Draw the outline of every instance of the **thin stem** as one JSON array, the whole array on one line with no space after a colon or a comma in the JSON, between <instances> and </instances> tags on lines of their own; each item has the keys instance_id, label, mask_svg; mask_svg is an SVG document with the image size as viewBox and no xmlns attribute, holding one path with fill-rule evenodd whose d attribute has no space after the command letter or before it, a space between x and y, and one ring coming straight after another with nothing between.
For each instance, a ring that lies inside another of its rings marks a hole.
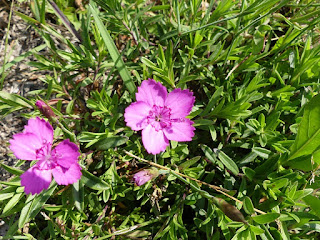
<instances>
[{"instance_id":1,"label":"thin stem","mask_svg":"<svg viewBox=\"0 0 320 240\"><path fill-rule=\"evenodd\" d=\"M115 236L127 234L137 229L148 225L159 221L159 219L155 219L151 220L135 225L128 228L122 229L114 232L110 234L96 239L97 240L101 240L109 238L113 236Z\"/></svg>"},{"instance_id":2,"label":"thin stem","mask_svg":"<svg viewBox=\"0 0 320 240\"><path fill-rule=\"evenodd\" d=\"M75 142L76 140L76 136L70 131L65 127L64 126L62 123L57 120L55 122L62 130L63 131L67 134L68 134L72 142Z\"/></svg>"},{"instance_id":3,"label":"thin stem","mask_svg":"<svg viewBox=\"0 0 320 240\"><path fill-rule=\"evenodd\" d=\"M135 35L133 31L131 31L131 30L125 22L123 19L122 23L124 26L130 33L134 41L136 46L138 46L138 42Z\"/></svg>"},{"instance_id":4,"label":"thin stem","mask_svg":"<svg viewBox=\"0 0 320 240\"><path fill-rule=\"evenodd\" d=\"M127 155L132 157L136 159L144 162L155 167L165 170L168 170L169 172L173 172L178 175L182 177L187 178L191 180L195 181L200 184L205 185L224 195L233 200L241 204L243 204L243 202L236 198L224 192L228 190L226 190L222 188L199 180L188 176L181 173L175 171L167 167L154 163L139 157L125 150L124 151ZM266 214L266 213L258 209L254 208L254 210L258 213L262 214Z\"/></svg>"}]
</instances>

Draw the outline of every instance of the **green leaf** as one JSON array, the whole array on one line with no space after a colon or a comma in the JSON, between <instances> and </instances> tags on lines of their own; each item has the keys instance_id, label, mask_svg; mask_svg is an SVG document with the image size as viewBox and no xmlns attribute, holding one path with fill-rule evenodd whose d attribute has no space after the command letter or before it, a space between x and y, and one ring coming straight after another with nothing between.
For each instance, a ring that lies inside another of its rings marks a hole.
<instances>
[{"instance_id":1,"label":"green leaf","mask_svg":"<svg viewBox=\"0 0 320 240\"><path fill-rule=\"evenodd\" d=\"M14 218L13 217L10 221L9 227L10 226L6 234L3 239L13 239L12 237L16 232L18 229L18 221L16 221L13 223Z\"/></svg>"},{"instance_id":2,"label":"green leaf","mask_svg":"<svg viewBox=\"0 0 320 240\"><path fill-rule=\"evenodd\" d=\"M310 102L306 105L301 123L300 124L297 136L294 143L291 148L291 154L288 160L292 160L299 157L306 155L310 155L319 148L320 144L320 107L319 103L320 99L320 93L310 100Z\"/></svg>"},{"instance_id":3,"label":"green leaf","mask_svg":"<svg viewBox=\"0 0 320 240\"><path fill-rule=\"evenodd\" d=\"M132 96L133 96L136 91L136 87L125 64L124 63L120 54L113 41L113 40L110 35L102 21L101 21L97 7L95 6L93 2L90 2L89 7L89 8L92 12L93 17L98 28L100 32L100 34L110 54L113 61L114 61L115 65L118 70L121 77L128 90Z\"/></svg>"},{"instance_id":4,"label":"green leaf","mask_svg":"<svg viewBox=\"0 0 320 240\"><path fill-rule=\"evenodd\" d=\"M292 161L289 161L284 164L292 168L299 169L303 171L310 171L316 168L316 164L314 164L311 160L311 155L307 155L309 156L303 156L296 158Z\"/></svg>"},{"instance_id":5,"label":"green leaf","mask_svg":"<svg viewBox=\"0 0 320 240\"><path fill-rule=\"evenodd\" d=\"M259 235L264 233L265 231L262 229L256 226L252 225L250 225L250 229L255 235Z\"/></svg>"},{"instance_id":6,"label":"green leaf","mask_svg":"<svg viewBox=\"0 0 320 240\"><path fill-rule=\"evenodd\" d=\"M252 217L252 219L256 222L260 224L265 224L271 222L272 222L277 219L280 215L279 213L266 213L268 214L264 214Z\"/></svg>"},{"instance_id":7,"label":"green leaf","mask_svg":"<svg viewBox=\"0 0 320 240\"><path fill-rule=\"evenodd\" d=\"M0 91L0 100L5 102L9 104L12 104L12 106L18 106L22 108L33 108L33 107L32 103L28 100L16 94L11 94L5 91Z\"/></svg>"},{"instance_id":8,"label":"green leaf","mask_svg":"<svg viewBox=\"0 0 320 240\"><path fill-rule=\"evenodd\" d=\"M250 168L246 167L243 167L242 170L246 176L250 181L252 181L254 176L255 176L255 171Z\"/></svg>"},{"instance_id":9,"label":"green leaf","mask_svg":"<svg viewBox=\"0 0 320 240\"><path fill-rule=\"evenodd\" d=\"M90 173L87 170L83 169L82 172L82 176L81 181L87 186L92 189L97 190L106 190L110 189L110 186L106 182Z\"/></svg>"},{"instance_id":10,"label":"green leaf","mask_svg":"<svg viewBox=\"0 0 320 240\"><path fill-rule=\"evenodd\" d=\"M293 197L291 198L295 201L299 200L303 198L304 198L309 195L312 194L313 190L312 188L307 188L305 189L296 191Z\"/></svg>"},{"instance_id":11,"label":"green leaf","mask_svg":"<svg viewBox=\"0 0 320 240\"><path fill-rule=\"evenodd\" d=\"M13 167L8 166L2 163L0 164L2 168L3 167L5 170L14 175L16 175L20 176L24 171L21 170Z\"/></svg>"},{"instance_id":12,"label":"green leaf","mask_svg":"<svg viewBox=\"0 0 320 240\"><path fill-rule=\"evenodd\" d=\"M37 195L29 195L25 203L25 205L21 211L19 221L19 228L23 227L24 225L27 221L29 215L31 211L32 206L34 201L33 201L36 196Z\"/></svg>"},{"instance_id":13,"label":"green leaf","mask_svg":"<svg viewBox=\"0 0 320 240\"><path fill-rule=\"evenodd\" d=\"M9 201L4 208L2 213L1 216L6 216L7 213L18 204L19 200L21 199L24 194L22 193L18 193L14 195Z\"/></svg>"},{"instance_id":14,"label":"green leaf","mask_svg":"<svg viewBox=\"0 0 320 240\"><path fill-rule=\"evenodd\" d=\"M214 93L212 95L209 101L204 110L200 115L200 116L204 116L208 114L212 109L217 102L220 97L221 99L221 97L223 93L223 86L219 87L218 87Z\"/></svg>"},{"instance_id":15,"label":"green leaf","mask_svg":"<svg viewBox=\"0 0 320 240\"><path fill-rule=\"evenodd\" d=\"M217 155L212 151L211 147L210 149L207 145L201 145L201 147L202 151L206 154L205 155L208 159L209 160L213 163L216 164L217 162L217 160L215 155Z\"/></svg>"},{"instance_id":16,"label":"green leaf","mask_svg":"<svg viewBox=\"0 0 320 240\"><path fill-rule=\"evenodd\" d=\"M165 71L160 68L158 68L156 64L155 64L151 61L148 59L144 57L141 57L141 62L152 69L160 73L161 74L165 75L166 73Z\"/></svg>"},{"instance_id":17,"label":"green leaf","mask_svg":"<svg viewBox=\"0 0 320 240\"><path fill-rule=\"evenodd\" d=\"M179 165L179 169L183 171L184 170L188 168L200 160L202 158L199 156L197 156L191 159L186 161Z\"/></svg>"},{"instance_id":18,"label":"green leaf","mask_svg":"<svg viewBox=\"0 0 320 240\"><path fill-rule=\"evenodd\" d=\"M9 186L21 186L20 182L20 178L21 177L17 176L15 177L14 177L7 181L0 181L0 185L1 184Z\"/></svg>"},{"instance_id":19,"label":"green leaf","mask_svg":"<svg viewBox=\"0 0 320 240\"><path fill-rule=\"evenodd\" d=\"M221 151L218 152L218 157L223 164L224 164L226 168L230 170L234 175L238 175L239 174L239 170L235 162L228 156L223 152Z\"/></svg>"},{"instance_id":20,"label":"green leaf","mask_svg":"<svg viewBox=\"0 0 320 240\"><path fill-rule=\"evenodd\" d=\"M309 195L305 197L304 196L303 201L310 206L314 213L315 214L319 217L320 217L320 199L317 198L311 195Z\"/></svg>"},{"instance_id":21,"label":"green leaf","mask_svg":"<svg viewBox=\"0 0 320 240\"><path fill-rule=\"evenodd\" d=\"M250 198L246 196L243 201L243 204L244 210L247 212L245 213L252 214L256 211L254 211L254 207L252 202Z\"/></svg>"},{"instance_id":22,"label":"green leaf","mask_svg":"<svg viewBox=\"0 0 320 240\"><path fill-rule=\"evenodd\" d=\"M267 149L259 147L253 147L252 150L252 152L256 153L259 156L263 158L268 159L269 157L269 153L270 155L271 151Z\"/></svg>"},{"instance_id":23,"label":"green leaf","mask_svg":"<svg viewBox=\"0 0 320 240\"><path fill-rule=\"evenodd\" d=\"M25 205L21 211L20 217L19 220L19 228L22 228L24 225L26 223L32 219L38 214L42 207L53 193L58 185L56 183L52 183L48 189L42 192L38 195L29 195L29 196L26 201Z\"/></svg>"},{"instance_id":24,"label":"green leaf","mask_svg":"<svg viewBox=\"0 0 320 240\"><path fill-rule=\"evenodd\" d=\"M15 194L14 192L4 192L6 193L1 192L0 195L0 201L2 201L13 197Z\"/></svg>"},{"instance_id":25,"label":"green leaf","mask_svg":"<svg viewBox=\"0 0 320 240\"><path fill-rule=\"evenodd\" d=\"M265 34L261 32L258 30L257 30L254 32L252 44L253 54L258 54L263 50L265 38Z\"/></svg>"},{"instance_id":26,"label":"green leaf","mask_svg":"<svg viewBox=\"0 0 320 240\"><path fill-rule=\"evenodd\" d=\"M72 191L74 200L75 206L78 210L82 212L84 208L84 192L83 185L81 181L78 181L74 183L72 187Z\"/></svg>"},{"instance_id":27,"label":"green leaf","mask_svg":"<svg viewBox=\"0 0 320 240\"><path fill-rule=\"evenodd\" d=\"M100 140L92 146L98 150L105 150L109 148L113 148L121 145L126 143L128 140L128 138L127 137L117 136L110 136L112 137L107 137L101 140Z\"/></svg>"}]
</instances>

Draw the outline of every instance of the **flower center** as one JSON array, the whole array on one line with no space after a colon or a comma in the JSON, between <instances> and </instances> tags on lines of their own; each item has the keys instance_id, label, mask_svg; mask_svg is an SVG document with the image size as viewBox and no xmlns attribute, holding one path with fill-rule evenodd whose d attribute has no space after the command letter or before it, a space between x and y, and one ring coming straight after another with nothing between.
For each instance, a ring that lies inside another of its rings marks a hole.
<instances>
[{"instance_id":1,"label":"flower center","mask_svg":"<svg viewBox=\"0 0 320 240\"><path fill-rule=\"evenodd\" d=\"M51 143L44 140L43 143L42 147L36 150L36 159L39 160L39 164L38 165L40 169L51 169L51 165L54 164L53 161L54 157L51 154Z\"/></svg>"},{"instance_id":2,"label":"flower center","mask_svg":"<svg viewBox=\"0 0 320 240\"><path fill-rule=\"evenodd\" d=\"M148 122L148 124L151 124L153 128L157 131L161 130L166 127L171 126L171 117L170 119L171 113L171 109L166 107L161 107L154 105L152 108L152 110L150 110L149 115L147 118Z\"/></svg>"}]
</instances>

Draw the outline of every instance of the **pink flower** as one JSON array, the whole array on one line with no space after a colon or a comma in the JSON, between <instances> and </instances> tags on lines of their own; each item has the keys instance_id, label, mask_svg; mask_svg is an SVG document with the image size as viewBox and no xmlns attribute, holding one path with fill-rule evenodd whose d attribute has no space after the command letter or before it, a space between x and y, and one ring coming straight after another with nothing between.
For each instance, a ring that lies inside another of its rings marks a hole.
<instances>
[{"instance_id":1,"label":"pink flower","mask_svg":"<svg viewBox=\"0 0 320 240\"><path fill-rule=\"evenodd\" d=\"M150 168L152 169L147 169L137 172L139 173L134 174L133 179L138 187L144 184L154 178L158 176L158 170L155 168Z\"/></svg>"},{"instance_id":2,"label":"pink flower","mask_svg":"<svg viewBox=\"0 0 320 240\"><path fill-rule=\"evenodd\" d=\"M37 118L29 120L22 133L15 134L10 142L10 148L17 158L25 160L37 160L37 163L20 176L21 180L21 185L25 187L25 194L32 193L30 194L40 193L43 189L47 189L51 182L53 176L56 182L60 185L66 185L74 183L81 178L81 168L78 162L79 150L76 144L69 141L68 139L61 142L52 150L53 136L53 129L49 122L46 121L37 117Z\"/></svg>"},{"instance_id":3,"label":"pink flower","mask_svg":"<svg viewBox=\"0 0 320 240\"><path fill-rule=\"evenodd\" d=\"M148 79L143 81L136 94L136 101L127 107L124 115L126 124L134 131L142 130L142 142L148 153L157 154L165 150L169 144L169 140L178 141L191 141L194 134L195 128L192 126L193 122L186 117L192 109L195 99L192 93L188 90L175 89L168 94L166 87L152 79Z\"/></svg>"}]
</instances>

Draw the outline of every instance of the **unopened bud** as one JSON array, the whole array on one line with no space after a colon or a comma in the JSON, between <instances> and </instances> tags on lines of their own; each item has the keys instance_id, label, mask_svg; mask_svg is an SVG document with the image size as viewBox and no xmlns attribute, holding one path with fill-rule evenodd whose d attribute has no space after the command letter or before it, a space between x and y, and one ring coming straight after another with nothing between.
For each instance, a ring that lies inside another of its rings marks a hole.
<instances>
[{"instance_id":1,"label":"unopened bud","mask_svg":"<svg viewBox=\"0 0 320 240\"><path fill-rule=\"evenodd\" d=\"M243 222L243 223L247 224L247 223L243 215L237 208L232 205L228 203L224 200L220 198L217 198L213 199L214 203L221 209L223 213L231 219L231 220L239 222Z\"/></svg>"},{"instance_id":2,"label":"unopened bud","mask_svg":"<svg viewBox=\"0 0 320 240\"><path fill-rule=\"evenodd\" d=\"M48 106L45 102L41 100L37 100L35 105L36 105L42 114L49 119L54 118L56 118L56 116L54 112L53 111L50 106Z\"/></svg>"},{"instance_id":3,"label":"unopened bud","mask_svg":"<svg viewBox=\"0 0 320 240\"><path fill-rule=\"evenodd\" d=\"M158 170L155 168L149 168L151 169L146 169L138 172L135 174L134 174L133 178L137 186L140 186L151 180L155 178L159 175Z\"/></svg>"}]
</instances>

